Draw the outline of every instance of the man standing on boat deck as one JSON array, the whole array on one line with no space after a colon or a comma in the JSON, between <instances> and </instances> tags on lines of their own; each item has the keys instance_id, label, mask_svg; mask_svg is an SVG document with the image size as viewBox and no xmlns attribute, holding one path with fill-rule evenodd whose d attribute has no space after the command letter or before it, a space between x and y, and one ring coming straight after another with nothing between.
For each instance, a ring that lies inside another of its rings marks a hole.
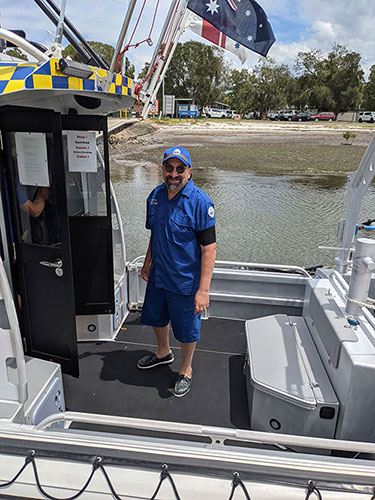
<instances>
[{"instance_id":1,"label":"man standing on boat deck","mask_svg":"<svg viewBox=\"0 0 375 500\"><path fill-rule=\"evenodd\" d=\"M200 336L201 313L209 306L209 291L214 265L216 253L215 212L213 203L205 192L196 187L192 179L192 164L189 150L179 146L165 150L163 157L162 170L164 183L156 187L149 195L147 201L146 228L151 230L151 236L141 274L142 278L147 281L147 286L142 315L142 323L153 326L157 342L157 351L140 359L137 364L138 369L147 369L172 363L175 359L169 343L169 324L170 322L175 338L181 342L182 363L174 389L174 395L178 397L184 396L190 390L192 381L192 361L195 348Z\"/></svg>"}]
</instances>

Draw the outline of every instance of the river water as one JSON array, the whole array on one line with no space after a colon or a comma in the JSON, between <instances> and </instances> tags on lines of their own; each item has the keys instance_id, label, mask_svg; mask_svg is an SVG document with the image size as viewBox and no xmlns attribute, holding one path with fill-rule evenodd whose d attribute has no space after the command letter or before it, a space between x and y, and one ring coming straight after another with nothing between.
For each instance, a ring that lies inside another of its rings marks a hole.
<instances>
[{"instance_id":1,"label":"river water","mask_svg":"<svg viewBox=\"0 0 375 500\"><path fill-rule=\"evenodd\" d=\"M267 176L257 175L250 171L222 170L217 168L194 171L194 182L210 195L215 203L217 220L218 260L224 260L310 266L320 264L331 265L337 252L333 251L320 250L318 245L337 246L337 225L345 213L346 199L346 177L342 176L305 177L301 176ZM125 233L127 250L127 261L145 253L148 241L149 233L145 228L145 200L152 188L162 180L158 167L150 167L134 164L125 168L114 177L113 184L118 198ZM375 216L375 187L371 186L363 203L361 214L362 221Z\"/></svg>"}]
</instances>

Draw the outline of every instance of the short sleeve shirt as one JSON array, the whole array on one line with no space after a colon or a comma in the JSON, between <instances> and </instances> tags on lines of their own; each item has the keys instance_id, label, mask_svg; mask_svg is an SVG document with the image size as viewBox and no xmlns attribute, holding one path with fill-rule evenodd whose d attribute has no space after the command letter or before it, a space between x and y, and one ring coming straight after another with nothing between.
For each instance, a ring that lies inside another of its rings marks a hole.
<instances>
[{"instance_id":1,"label":"short sleeve shirt","mask_svg":"<svg viewBox=\"0 0 375 500\"><path fill-rule=\"evenodd\" d=\"M216 224L214 204L208 195L196 186L190 179L180 192L169 201L168 196L166 184L158 185L149 195L147 201L147 207L146 228L151 230L152 265L149 279L156 287L165 289L176 294L187 295L195 294L199 286L201 263L201 248L197 238L197 232L210 228Z\"/></svg>"}]
</instances>

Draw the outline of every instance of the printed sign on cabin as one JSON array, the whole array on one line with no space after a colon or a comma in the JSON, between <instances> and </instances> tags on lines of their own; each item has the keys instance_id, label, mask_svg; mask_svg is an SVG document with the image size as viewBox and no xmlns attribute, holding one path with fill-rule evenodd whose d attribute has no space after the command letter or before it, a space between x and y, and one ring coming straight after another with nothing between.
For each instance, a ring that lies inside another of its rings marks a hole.
<instances>
[{"instance_id":1,"label":"printed sign on cabin","mask_svg":"<svg viewBox=\"0 0 375 500\"><path fill-rule=\"evenodd\" d=\"M97 172L96 143L96 131L67 131L67 140L68 156L69 172Z\"/></svg>"}]
</instances>

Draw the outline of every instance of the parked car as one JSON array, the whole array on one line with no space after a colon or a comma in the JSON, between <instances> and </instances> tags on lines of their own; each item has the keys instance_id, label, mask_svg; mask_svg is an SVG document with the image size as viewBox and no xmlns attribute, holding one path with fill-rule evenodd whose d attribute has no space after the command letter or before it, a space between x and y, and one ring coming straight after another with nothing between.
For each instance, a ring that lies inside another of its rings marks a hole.
<instances>
[{"instance_id":1,"label":"parked car","mask_svg":"<svg viewBox=\"0 0 375 500\"><path fill-rule=\"evenodd\" d=\"M227 114L226 109L214 108L209 107L205 107L204 109L204 113L207 118L227 118Z\"/></svg>"},{"instance_id":2,"label":"parked car","mask_svg":"<svg viewBox=\"0 0 375 500\"><path fill-rule=\"evenodd\" d=\"M280 117L283 113L283 111L271 111L267 113L267 118L271 120L275 120L275 121L280 119Z\"/></svg>"},{"instance_id":3,"label":"parked car","mask_svg":"<svg viewBox=\"0 0 375 500\"><path fill-rule=\"evenodd\" d=\"M336 120L336 114L333 112L320 112L316 114L311 116L311 119L317 121L332 121Z\"/></svg>"},{"instance_id":4,"label":"parked car","mask_svg":"<svg viewBox=\"0 0 375 500\"><path fill-rule=\"evenodd\" d=\"M244 120L245 119L260 119L261 117L261 113L258 111L250 111L243 115Z\"/></svg>"},{"instance_id":5,"label":"parked car","mask_svg":"<svg viewBox=\"0 0 375 500\"><path fill-rule=\"evenodd\" d=\"M360 112L358 116L358 122L360 123L365 122L370 123L374 123L375 121L375 112L369 111L363 111L365 112Z\"/></svg>"},{"instance_id":6,"label":"parked car","mask_svg":"<svg viewBox=\"0 0 375 500\"><path fill-rule=\"evenodd\" d=\"M226 111L227 118L234 118L236 114L237 114L235 110L228 109L224 110Z\"/></svg>"},{"instance_id":7,"label":"parked car","mask_svg":"<svg viewBox=\"0 0 375 500\"><path fill-rule=\"evenodd\" d=\"M301 122L304 121L308 121L311 119L311 115L310 114L305 112L300 111L294 114L292 120Z\"/></svg>"},{"instance_id":8,"label":"parked car","mask_svg":"<svg viewBox=\"0 0 375 500\"><path fill-rule=\"evenodd\" d=\"M279 120L284 121L291 121L295 118L293 117L299 112L296 110L287 110L279 112Z\"/></svg>"}]
</instances>

